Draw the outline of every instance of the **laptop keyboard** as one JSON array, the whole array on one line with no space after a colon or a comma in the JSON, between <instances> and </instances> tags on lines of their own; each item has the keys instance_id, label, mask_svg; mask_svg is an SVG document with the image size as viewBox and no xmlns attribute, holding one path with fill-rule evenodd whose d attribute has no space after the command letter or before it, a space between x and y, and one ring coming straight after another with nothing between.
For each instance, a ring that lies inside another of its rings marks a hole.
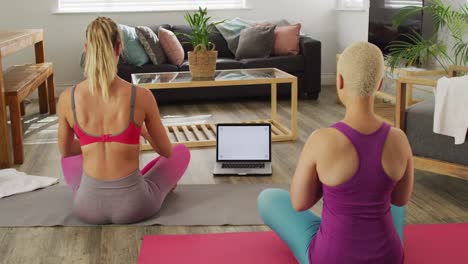
<instances>
[{"instance_id":1,"label":"laptop keyboard","mask_svg":"<svg viewBox=\"0 0 468 264\"><path fill-rule=\"evenodd\" d=\"M222 166L223 169L260 169L265 168L265 163L223 163Z\"/></svg>"}]
</instances>

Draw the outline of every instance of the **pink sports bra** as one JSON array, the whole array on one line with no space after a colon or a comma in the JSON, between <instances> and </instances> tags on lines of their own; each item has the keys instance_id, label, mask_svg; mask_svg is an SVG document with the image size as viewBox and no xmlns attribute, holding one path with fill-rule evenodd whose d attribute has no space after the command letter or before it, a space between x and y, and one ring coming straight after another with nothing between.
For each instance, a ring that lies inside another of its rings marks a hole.
<instances>
[{"instance_id":1,"label":"pink sports bra","mask_svg":"<svg viewBox=\"0 0 468 264\"><path fill-rule=\"evenodd\" d=\"M71 96L72 110L75 123L73 127L74 131L78 138L81 146L99 142L116 142L126 144L140 144L141 127L135 124L134 119L134 110L136 95L136 87L132 85L131 97L130 114L129 123L126 129L119 133L115 134L93 135L85 132L80 126L78 122L75 107L75 102L74 95L76 86L74 86L71 92Z\"/></svg>"}]
</instances>

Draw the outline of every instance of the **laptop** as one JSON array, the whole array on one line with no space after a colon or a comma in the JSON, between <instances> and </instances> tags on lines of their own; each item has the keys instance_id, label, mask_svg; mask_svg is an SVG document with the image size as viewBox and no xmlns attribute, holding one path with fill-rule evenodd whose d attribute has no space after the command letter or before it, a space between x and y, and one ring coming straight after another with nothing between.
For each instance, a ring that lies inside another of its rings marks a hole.
<instances>
[{"instance_id":1,"label":"laptop","mask_svg":"<svg viewBox=\"0 0 468 264\"><path fill-rule=\"evenodd\" d=\"M217 124L217 141L216 150L217 162L214 169L213 175L272 175L271 158L271 124Z\"/></svg>"}]
</instances>

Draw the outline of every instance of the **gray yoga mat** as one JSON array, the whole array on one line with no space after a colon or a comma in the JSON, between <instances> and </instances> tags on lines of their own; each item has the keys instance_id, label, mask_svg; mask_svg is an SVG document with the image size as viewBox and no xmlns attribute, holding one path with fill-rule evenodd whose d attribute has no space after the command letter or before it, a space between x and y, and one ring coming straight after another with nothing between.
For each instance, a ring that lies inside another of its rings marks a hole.
<instances>
[{"instance_id":1,"label":"gray yoga mat","mask_svg":"<svg viewBox=\"0 0 468 264\"><path fill-rule=\"evenodd\" d=\"M265 188L288 188L283 184L206 184L204 185L179 185L174 193L169 194L160 212L154 217L145 221L134 224L143 226L158 225L189 226L230 225L259 225L263 224L257 213L257 196ZM0 227L25 227L48 226L89 226L72 214L72 194L68 187L61 185L57 185L32 192L10 196L0 199Z\"/></svg>"}]
</instances>

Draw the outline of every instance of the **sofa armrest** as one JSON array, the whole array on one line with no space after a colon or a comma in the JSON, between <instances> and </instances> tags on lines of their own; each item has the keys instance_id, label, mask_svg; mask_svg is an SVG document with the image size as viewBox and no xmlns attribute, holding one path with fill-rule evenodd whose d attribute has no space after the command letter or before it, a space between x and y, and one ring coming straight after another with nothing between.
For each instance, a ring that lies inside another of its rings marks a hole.
<instances>
[{"instance_id":1,"label":"sofa armrest","mask_svg":"<svg viewBox=\"0 0 468 264\"><path fill-rule=\"evenodd\" d=\"M321 42L310 37L302 36L300 38L300 52L302 56L304 56L305 65L304 80L304 90L310 98L317 99L321 89Z\"/></svg>"}]
</instances>

